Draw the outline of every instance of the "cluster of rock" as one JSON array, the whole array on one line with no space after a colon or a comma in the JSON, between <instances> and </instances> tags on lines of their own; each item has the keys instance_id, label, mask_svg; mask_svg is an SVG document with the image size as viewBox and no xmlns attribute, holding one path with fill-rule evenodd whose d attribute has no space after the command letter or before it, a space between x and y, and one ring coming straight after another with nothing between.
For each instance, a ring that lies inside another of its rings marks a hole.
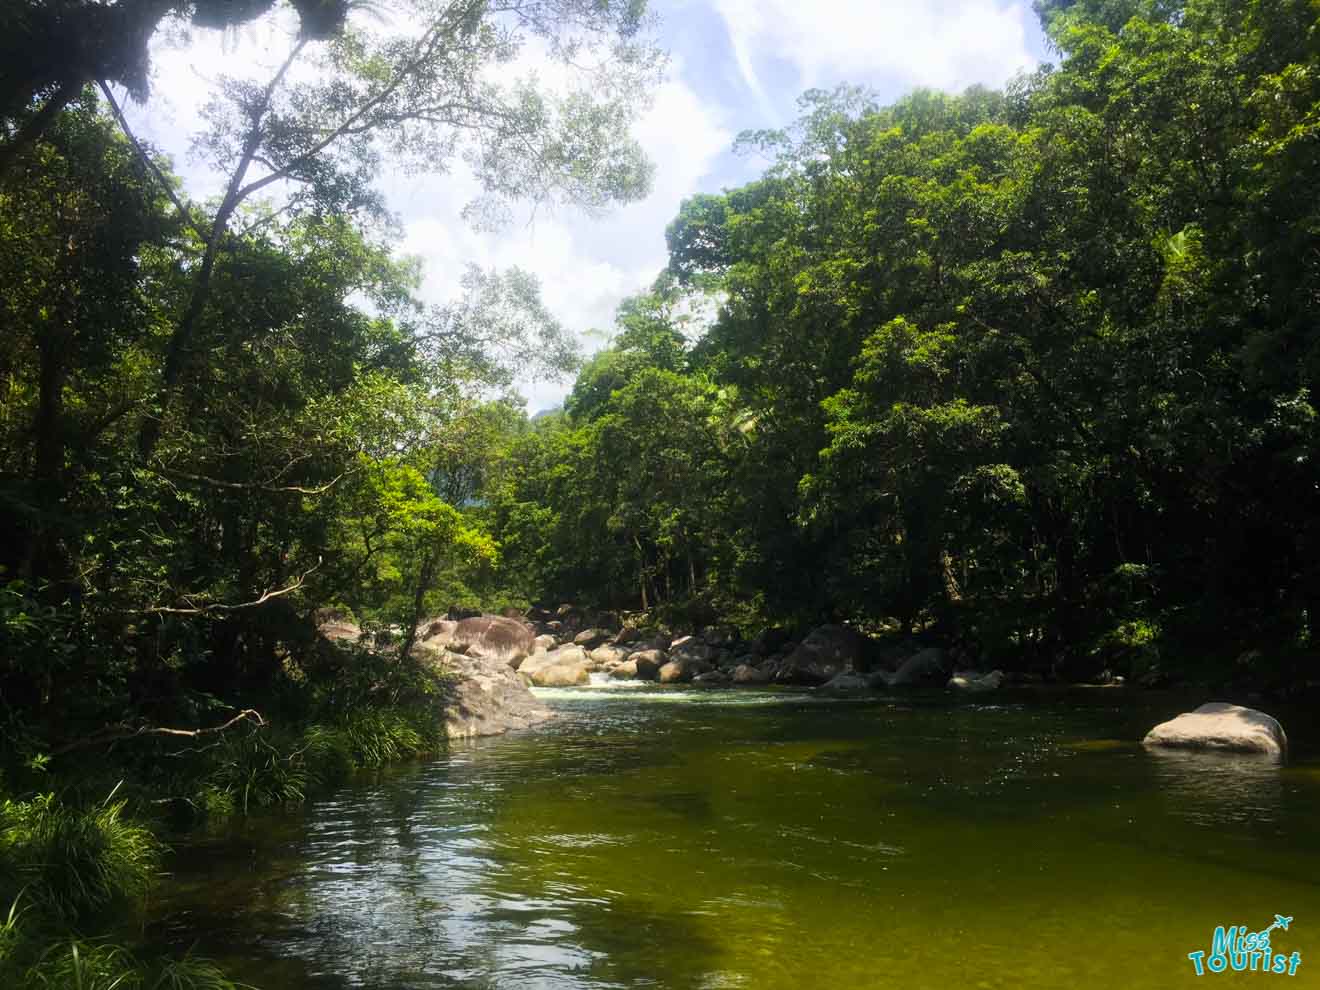
<instances>
[{"instance_id":1,"label":"cluster of rock","mask_svg":"<svg viewBox=\"0 0 1320 990\"><path fill-rule=\"evenodd\" d=\"M614 678L671 683L764 685L773 683L815 686L823 691L843 693L942 683L955 692L977 693L999 689L1006 679L1000 670L984 673L951 669L958 656L936 648L891 648L878 657L867 639L850 627L830 624L817 627L798 642L782 629L769 629L748 642L726 627L711 627L677 638L622 623L609 614L594 616L590 626L578 610L565 606L552 615L535 610L527 617L481 615L428 621L419 626L411 655L447 674L446 725L450 738L470 738L530 727L554 715L528 688L585 685L597 671ZM1210 703L1154 727L1143 740L1148 747L1262 754L1286 760L1288 741L1280 722L1261 711L1225 703ZM375 650L389 649L391 636L368 637L359 627L338 617L327 617L317 625L324 648L338 652L344 643Z\"/></svg>"},{"instance_id":2,"label":"cluster of rock","mask_svg":"<svg viewBox=\"0 0 1320 990\"><path fill-rule=\"evenodd\" d=\"M430 665L445 675L444 719L449 738L458 739L501 734L513 729L527 728L552 717L553 713L530 692L514 667L533 650L533 634L525 623L508 617L478 616L456 620L432 620L419 625L411 654L413 658ZM392 649L402 630L372 636L364 633L358 626L333 616L317 625L321 640L330 650L341 644L381 652Z\"/></svg>"},{"instance_id":3,"label":"cluster of rock","mask_svg":"<svg viewBox=\"0 0 1320 990\"><path fill-rule=\"evenodd\" d=\"M952 690L974 692L993 690L1003 683L1004 675L997 670L986 674L952 670L953 657L944 650L916 646L891 650L885 657L874 657L873 643L852 627L834 623L818 626L797 640L782 628L770 628L747 640L734 629L717 625L676 637L662 631L640 629L609 613L590 615L568 604L553 612L534 608L526 617L535 636L531 653L513 665L528 684L547 688L588 684L594 672L618 679L709 685L799 685L838 693L942 683Z\"/></svg>"},{"instance_id":4,"label":"cluster of rock","mask_svg":"<svg viewBox=\"0 0 1320 990\"><path fill-rule=\"evenodd\" d=\"M611 613L588 614L569 605L552 613L534 608L526 617L482 615L429 620L419 624L411 656L445 672L450 694L446 703L446 724L452 739L491 735L537 724L553 715L527 688L583 686L597 673L613 679L701 685L799 685L839 694L924 684L945 684L952 690L975 692L998 688L1004 677L998 670L985 675L951 671L951 655L936 648L899 648L877 658L871 641L850 626L826 623L796 640L785 629L771 628L749 640L730 627L713 626L680 636L628 624ZM353 623L329 615L318 626L324 644L351 643L368 649L389 650L401 636L401 631L369 637Z\"/></svg>"}]
</instances>

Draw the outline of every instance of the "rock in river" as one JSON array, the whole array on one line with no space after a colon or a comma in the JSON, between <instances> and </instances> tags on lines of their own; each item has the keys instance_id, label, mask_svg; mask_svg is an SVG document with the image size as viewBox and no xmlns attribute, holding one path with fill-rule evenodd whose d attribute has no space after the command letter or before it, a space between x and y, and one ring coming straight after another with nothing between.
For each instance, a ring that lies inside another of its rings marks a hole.
<instances>
[{"instance_id":1,"label":"rock in river","mask_svg":"<svg viewBox=\"0 0 1320 990\"><path fill-rule=\"evenodd\" d=\"M820 691L832 693L855 693L868 691L870 685L868 679L863 676L848 672L842 672L820 687Z\"/></svg>"},{"instance_id":2,"label":"rock in river","mask_svg":"<svg viewBox=\"0 0 1320 990\"><path fill-rule=\"evenodd\" d=\"M926 648L906 659L893 674L885 671L876 671L872 676L874 686L905 686L917 684L926 681L938 681L943 679L947 668L944 652L937 648Z\"/></svg>"},{"instance_id":3,"label":"rock in river","mask_svg":"<svg viewBox=\"0 0 1320 990\"><path fill-rule=\"evenodd\" d=\"M658 678L661 683L675 683L691 681L694 677L711 669L709 665L701 660L682 658L670 661L659 668Z\"/></svg>"},{"instance_id":4,"label":"rock in river","mask_svg":"<svg viewBox=\"0 0 1320 990\"><path fill-rule=\"evenodd\" d=\"M996 690L1001 687L1005 676L1001 670L994 670L984 675L974 671L957 671L948 681L947 688L951 690L969 693L981 693Z\"/></svg>"},{"instance_id":5,"label":"rock in river","mask_svg":"<svg viewBox=\"0 0 1320 990\"><path fill-rule=\"evenodd\" d=\"M539 686L568 686L588 682L592 663L582 648L569 644L547 653L537 653L523 660L517 670L525 682ZM553 674L545 673L554 668L560 668Z\"/></svg>"},{"instance_id":6,"label":"rock in river","mask_svg":"<svg viewBox=\"0 0 1320 990\"><path fill-rule=\"evenodd\" d=\"M770 681L770 675L754 666L749 664L740 664L733 669L732 680L734 684L764 684Z\"/></svg>"},{"instance_id":7,"label":"rock in river","mask_svg":"<svg viewBox=\"0 0 1320 990\"><path fill-rule=\"evenodd\" d=\"M664 662L664 654L657 650L642 650L632 654L622 663L610 672L612 677L618 679L635 679L647 681L656 680L660 668Z\"/></svg>"},{"instance_id":8,"label":"rock in river","mask_svg":"<svg viewBox=\"0 0 1320 990\"><path fill-rule=\"evenodd\" d=\"M854 672L862 668L865 638L853 628L841 625L827 624L813 629L807 636L780 665L775 677L777 681L802 684L823 684L842 672Z\"/></svg>"},{"instance_id":9,"label":"rock in river","mask_svg":"<svg viewBox=\"0 0 1320 990\"><path fill-rule=\"evenodd\" d=\"M1219 702L1205 704L1189 713L1184 713L1151 729L1142 741L1148 746L1186 748L1235 752L1262 753L1282 758L1287 757L1287 739L1281 724L1270 715L1251 708Z\"/></svg>"},{"instance_id":10,"label":"rock in river","mask_svg":"<svg viewBox=\"0 0 1320 990\"><path fill-rule=\"evenodd\" d=\"M414 655L431 663L448 676L445 713L446 730L450 738L458 739L501 734L512 729L526 728L553 717L553 713L539 702L525 686L520 676L507 663L497 659L459 654L428 645L417 645Z\"/></svg>"}]
</instances>

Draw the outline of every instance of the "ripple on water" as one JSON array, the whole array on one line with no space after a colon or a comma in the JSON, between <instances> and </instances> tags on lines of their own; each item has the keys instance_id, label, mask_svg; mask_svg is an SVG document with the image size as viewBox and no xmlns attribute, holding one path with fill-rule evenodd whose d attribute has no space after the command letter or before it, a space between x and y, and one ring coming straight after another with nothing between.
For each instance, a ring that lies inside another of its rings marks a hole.
<instances>
[{"instance_id":1,"label":"ripple on water","mask_svg":"<svg viewBox=\"0 0 1320 990\"><path fill-rule=\"evenodd\" d=\"M774 990L977 986L1150 989L1184 985L1187 950L1203 944L1215 925L1283 913L1320 918L1319 773L1250 762L1144 752L1132 724L1158 721L1116 707L1056 702L971 704L934 697L840 699L778 689L725 690L649 686L537 690L562 716L541 731L463 746L427 765L364 779L286 819L249 829L237 854L180 855L158 930L169 941L220 959L238 976L267 990L479 990L740 987ZM1085 951L1103 931L1106 952Z\"/></svg>"}]
</instances>

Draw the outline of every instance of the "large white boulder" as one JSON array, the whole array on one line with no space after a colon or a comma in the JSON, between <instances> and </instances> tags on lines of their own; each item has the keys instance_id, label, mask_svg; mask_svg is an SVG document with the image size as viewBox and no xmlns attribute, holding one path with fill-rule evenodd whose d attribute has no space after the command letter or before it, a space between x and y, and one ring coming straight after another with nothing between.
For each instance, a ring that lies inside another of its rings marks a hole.
<instances>
[{"instance_id":1,"label":"large white boulder","mask_svg":"<svg viewBox=\"0 0 1320 990\"><path fill-rule=\"evenodd\" d=\"M1222 702L1212 702L1158 725L1149 731L1142 742L1148 746L1269 754L1283 759L1287 754L1287 737L1280 723L1272 716L1254 709Z\"/></svg>"}]
</instances>

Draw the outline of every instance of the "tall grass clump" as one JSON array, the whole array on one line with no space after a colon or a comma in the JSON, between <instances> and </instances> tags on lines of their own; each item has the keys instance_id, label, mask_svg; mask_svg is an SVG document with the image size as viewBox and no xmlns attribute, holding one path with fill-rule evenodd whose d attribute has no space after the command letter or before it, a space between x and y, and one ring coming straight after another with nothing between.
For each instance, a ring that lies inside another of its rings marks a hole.
<instances>
[{"instance_id":1,"label":"tall grass clump","mask_svg":"<svg viewBox=\"0 0 1320 990\"><path fill-rule=\"evenodd\" d=\"M23 985L38 990L159 990L252 990L225 977L221 970L207 960L189 956L176 960L143 963L122 947L104 942L92 942L74 938L52 943L34 963L23 971Z\"/></svg>"},{"instance_id":2,"label":"tall grass clump","mask_svg":"<svg viewBox=\"0 0 1320 990\"><path fill-rule=\"evenodd\" d=\"M151 886L159 865L162 847L149 829L124 818L125 802L112 800L114 794L96 807L74 807L63 802L53 793L44 793L25 801L6 799L0 804L0 881L12 894L21 889L34 910L51 923L74 925L113 906L141 899Z\"/></svg>"},{"instance_id":3,"label":"tall grass clump","mask_svg":"<svg viewBox=\"0 0 1320 990\"><path fill-rule=\"evenodd\" d=\"M341 730L346 738L358 767L375 769L404 758L419 755L425 747L424 735L409 717L399 709L368 709L348 715L343 721Z\"/></svg>"}]
</instances>

